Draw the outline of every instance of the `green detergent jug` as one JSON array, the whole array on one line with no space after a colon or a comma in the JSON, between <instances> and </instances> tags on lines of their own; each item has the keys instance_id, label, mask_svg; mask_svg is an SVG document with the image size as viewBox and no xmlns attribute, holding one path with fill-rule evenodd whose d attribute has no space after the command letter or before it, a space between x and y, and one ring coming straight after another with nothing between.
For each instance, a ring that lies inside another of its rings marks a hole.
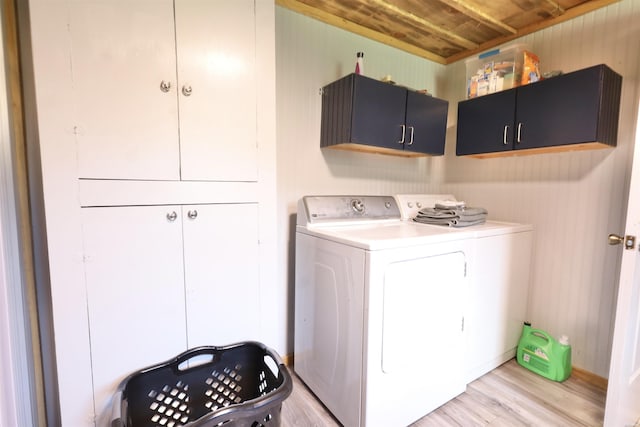
<instances>
[{"instance_id":1,"label":"green detergent jug","mask_svg":"<svg viewBox=\"0 0 640 427\"><path fill-rule=\"evenodd\" d=\"M525 322L520 340L517 349L517 362L524 367L544 377L552 380L561 382L567 379L571 372L571 347L566 336L562 336L558 342L550 335L544 331L531 328L531 323Z\"/></svg>"}]
</instances>

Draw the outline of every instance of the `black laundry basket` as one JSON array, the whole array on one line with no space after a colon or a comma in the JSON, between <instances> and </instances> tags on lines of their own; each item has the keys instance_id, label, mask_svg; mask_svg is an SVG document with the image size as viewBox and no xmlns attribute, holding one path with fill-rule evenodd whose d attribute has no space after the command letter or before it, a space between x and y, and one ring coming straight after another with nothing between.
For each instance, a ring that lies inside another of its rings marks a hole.
<instances>
[{"instance_id":1,"label":"black laundry basket","mask_svg":"<svg viewBox=\"0 0 640 427\"><path fill-rule=\"evenodd\" d=\"M280 425L282 403L292 392L292 379L276 352L257 342L244 342L223 347L207 346L191 349L166 362L145 368L130 375L121 382L113 398L111 427L176 427L181 426L198 427L223 425L227 427L267 427Z\"/></svg>"}]
</instances>

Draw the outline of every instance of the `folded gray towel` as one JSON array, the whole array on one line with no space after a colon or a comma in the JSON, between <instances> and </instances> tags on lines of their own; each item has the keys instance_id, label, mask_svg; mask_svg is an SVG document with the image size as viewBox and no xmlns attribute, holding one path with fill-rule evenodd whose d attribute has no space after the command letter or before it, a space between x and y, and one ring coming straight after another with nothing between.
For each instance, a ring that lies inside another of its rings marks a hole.
<instances>
[{"instance_id":1,"label":"folded gray towel","mask_svg":"<svg viewBox=\"0 0 640 427\"><path fill-rule=\"evenodd\" d=\"M431 218L414 218L413 221L425 224L438 225L451 226L454 220L455 219L449 218L443 218L439 219Z\"/></svg>"},{"instance_id":2,"label":"folded gray towel","mask_svg":"<svg viewBox=\"0 0 640 427\"><path fill-rule=\"evenodd\" d=\"M488 214L487 210L483 208L471 207L466 208L452 209L430 208L424 208L419 211L418 214L427 215L441 215L445 214L458 215L467 215Z\"/></svg>"},{"instance_id":3,"label":"folded gray towel","mask_svg":"<svg viewBox=\"0 0 640 427\"><path fill-rule=\"evenodd\" d=\"M477 208L471 207L455 209L444 209L437 207L435 208L427 208L421 209L413 220L416 222L435 225L443 225L455 227L463 227L485 223L488 212L483 208Z\"/></svg>"},{"instance_id":4,"label":"folded gray towel","mask_svg":"<svg viewBox=\"0 0 640 427\"><path fill-rule=\"evenodd\" d=\"M437 209L464 209L466 205L464 201L457 202L449 201L444 201L442 202L436 202L434 206Z\"/></svg>"},{"instance_id":5,"label":"folded gray towel","mask_svg":"<svg viewBox=\"0 0 640 427\"><path fill-rule=\"evenodd\" d=\"M451 225L449 226L456 227L464 227L483 224L486 222L486 219L480 219L478 220L467 221L459 220L453 220Z\"/></svg>"}]
</instances>

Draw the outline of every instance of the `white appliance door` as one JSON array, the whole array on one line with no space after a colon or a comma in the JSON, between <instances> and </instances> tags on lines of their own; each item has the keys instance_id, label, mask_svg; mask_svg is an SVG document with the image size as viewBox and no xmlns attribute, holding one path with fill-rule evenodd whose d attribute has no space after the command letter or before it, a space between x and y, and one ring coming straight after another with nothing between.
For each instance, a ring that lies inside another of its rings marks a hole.
<instances>
[{"instance_id":1,"label":"white appliance door","mask_svg":"<svg viewBox=\"0 0 640 427\"><path fill-rule=\"evenodd\" d=\"M635 425L640 419L640 254L637 246L632 250L624 250L622 257L614 333L604 421L604 427L629 426ZM625 234L640 237L640 194L637 190L640 186L640 113L636 130L636 138L630 187Z\"/></svg>"},{"instance_id":2,"label":"white appliance door","mask_svg":"<svg viewBox=\"0 0 640 427\"><path fill-rule=\"evenodd\" d=\"M366 385L364 423L368 426L408 425L464 391L464 360L463 315L466 278L465 268L466 258L465 251L457 244L436 244L388 252L390 256L372 254L369 289L369 307L367 370L364 378Z\"/></svg>"}]
</instances>

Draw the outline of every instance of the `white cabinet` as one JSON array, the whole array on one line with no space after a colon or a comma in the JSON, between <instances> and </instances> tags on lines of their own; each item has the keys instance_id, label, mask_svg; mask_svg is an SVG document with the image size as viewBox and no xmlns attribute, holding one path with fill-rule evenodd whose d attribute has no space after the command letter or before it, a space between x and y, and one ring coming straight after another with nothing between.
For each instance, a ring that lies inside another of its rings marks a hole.
<instances>
[{"instance_id":1,"label":"white cabinet","mask_svg":"<svg viewBox=\"0 0 640 427\"><path fill-rule=\"evenodd\" d=\"M189 348L201 345L223 345L246 340L258 340L260 324L259 255L258 232L258 204L242 204L199 205L183 207L183 218L186 301L187 319L187 341Z\"/></svg>"},{"instance_id":2,"label":"white cabinet","mask_svg":"<svg viewBox=\"0 0 640 427\"><path fill-rule=\"evenodd\" d=\"M113 0L76 2L69 9L70 64L72 77L73 128L68 130L76 137L79 177L101 179L257 181L257 151L256 12L253 0L176 0Z\"/></svg>"},{"instance_id":3,"label":"white cabinet","mask_svg":"<svg viewBox=\"0 0 640 427\"><path fill-rule=\"evenodd\" d=\"M149 207L82 208L82 226L87 297L94 394L96 413L100 416L107 408L109 398L124 375L154 363L168 359L186 349L184 297L181 236L181 226L179 222L170 223L166 216L174 207L153 206Z\"/></svg>"},{"instance_id":4,"label":"white cabinet","mask_svg":"<svg viewBox=\"0 0 640 427\"><path fill-rule=\"evenodd\" d=\"M258 233L256 204L222 204L217 205L100 207L82 209L82 221L86 280L95 406L100 418L108 408L109 399L120 380L127 374L149 365L168 359L189 348L201 345L222 345L245 340L257 340L259 335Z\"/></svg>"},{"instance_id":5,"label":"white cabinet","mask_svg":"<svg viewBox=\"0 0 640 427\"><path fill-rule=\"evenodd\" d=\"M202 343L221 344L255 338L281 351L286 344L285 288L276 283L275 78L275 4L267 0L29 0L29 13L33 68L33 88L39 147L34 147L41 160L43 208L50 275L51 325L56 344L51 379L59 391L61 425L86 426L101 425L106 401L123 375ZM170 223L165 215L175 209L176 220ZM198 211L193 221L188 215L189 211Z\"/></svg>"},{"instance_id":6,"label":"white cabinet","mask_svg":"<svg viewBox=\"0 0 640 427\"><path fill-rule=\"evenodd\" d=\"M216 1L206 0L175 1L177 53L178 60L179 110L182 180L195 180L255 181L257 177L256 98L259 89L256 85L255 13L253 0Z\"/></svg>"}]
</instances>

